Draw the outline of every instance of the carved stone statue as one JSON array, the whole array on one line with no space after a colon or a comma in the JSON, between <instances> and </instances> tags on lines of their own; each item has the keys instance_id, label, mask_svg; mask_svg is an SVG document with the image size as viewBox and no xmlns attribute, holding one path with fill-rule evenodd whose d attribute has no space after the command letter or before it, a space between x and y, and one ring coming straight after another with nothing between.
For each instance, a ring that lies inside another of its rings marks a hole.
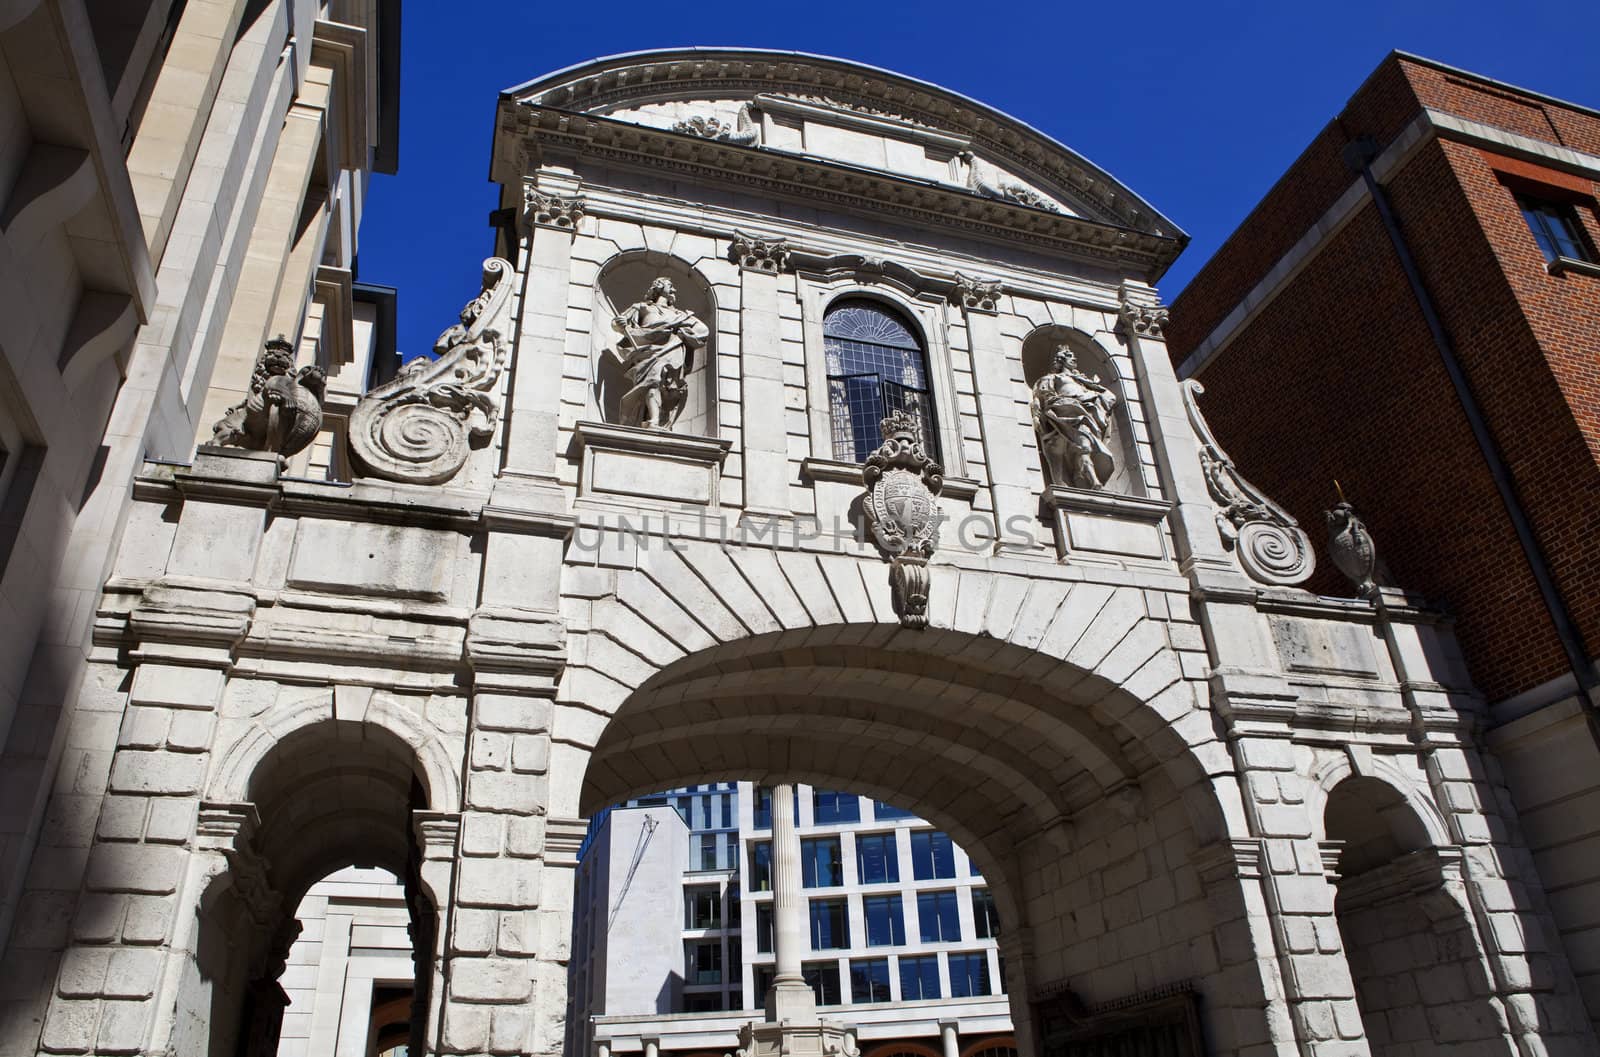
<instances>
[{"instance_id":1,"label":"carved stone statue","mask_svg":"<svg viewBox=\"0 0 1600 1057\"><path fill-rule=\"evenodd\" d=\"M281 335L267 342L252 374L249 390L244 400L229 408L213 428L213 444L275 453L282 457L294 455L307 447L320 429L326 380L325 372L319 367L307 366L294 373L295 347Z\"/></svg>"},{"instance_id":2,"label":"carved stone statue","mask_svg":"<svg viewBox=\"0 0 1600 1057\"><path fill-rule=\"evenodd\" d=\"M1052 484L1087 489L1101 489L1115 467L1106 442L1112 423L1111 412L1118 399L1097 378L1081 371L1069 346L1061 344L1052 359L1051 370L1034 384L1030 411Z\"/></svg>"},{"instance_id":3,"label":"carved stone statue","mask_svg":"<svg viewBox=\"0 0 1600 1057\"><path fill-rule=\"evenodd\" d=\"M458 323L446 329L434 344L435 359L419 357L406 364L394 379L368 393L350 415L349 444L353 463L363 475L419 484L437 484L451 479L465 463L471 443L483 443L493 432L499 416L494 392L508 355L503 336L505 311L510 299L512 266L501 258L490 258L483 263L483 291L462 309Z\"/></svg>"},{"instance_id":4,"label":"carved stone statue","mask_svg":"<svg viewBox=\"0 0 1600 1057\"><path fill-rule=\"evenodd\" d=\"M687 377L693 366L694 351L705 346L710 334L707 324L690 312L676 307L676 290L671 280L661 276L652 282L643 301L631 305L613 320L613 328L622 336L612 353L621 365L631 387L621 396L618 414L623 425L669 430L673 428L687 399Z\"/></svg>"}]
</instances>

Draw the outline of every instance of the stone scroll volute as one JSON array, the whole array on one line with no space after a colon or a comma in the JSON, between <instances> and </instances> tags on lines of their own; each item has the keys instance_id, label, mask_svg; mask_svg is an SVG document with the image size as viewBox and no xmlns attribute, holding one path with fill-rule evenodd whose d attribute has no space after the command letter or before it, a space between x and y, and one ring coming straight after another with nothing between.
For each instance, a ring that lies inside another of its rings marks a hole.
<instances>
[{"instance_id":1,"label":"stone scroll volute","mask_svg":"<svg viewBox=\"0 0 1600 1057\"><path fill-rule=\"evenodd\" d=\"M472 447L489 439L497 425L499 413L496 391L508 355L505 335L514 269L507 260L491 257L484 262L482 292L463 308L459 322L443 332L433 346L437 359L415 358L392 380L366 394L350 416L349 443L352 462L360 475L416 484L441 484L453 478L462 468Z\"/></svg>"}]
</instances>

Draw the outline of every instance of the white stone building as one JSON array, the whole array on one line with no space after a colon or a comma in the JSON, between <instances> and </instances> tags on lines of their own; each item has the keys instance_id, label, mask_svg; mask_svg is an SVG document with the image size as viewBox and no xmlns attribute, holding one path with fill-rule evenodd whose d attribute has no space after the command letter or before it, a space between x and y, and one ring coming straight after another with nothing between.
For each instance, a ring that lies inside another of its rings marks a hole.
<instances>
[{"instance_id":1,"label":"white stone building","mask_svg":"<svg viewBox=\"0 0 1600 1057\"><path fill-rule=\"evenodd\" d=\"M1019 1053L1055 1056L1095 1047L1178 1054L1592 1054L1596 1045L1497 769L1478 744L1482 704L1461 673L1447 620L1399 591L1336 600L1296 589L1312 561L1310 540L1218 450L1164 351L1156 282L1184 242L1179 229L1103 170L1013 118L933 85L851 63L787 53L694 49L600 59L506 91L497 108L491 175L504 189L499 255L460 279L468 307L439 341L440 356L373 390L348 412L349 485L285 474L269 430L138 469L115 562L81 610L93 637L83 676L59 692L73 733L43 806L24 894L50 893L11 930L2 1053L269 1053L279 1034L282 966L293 945L292 909L316 882L351 864L399 877L414 938L421 1053L551 1055L564 1049L576 850L595 811L658 789L732 779L820 785L904 804L954 838L981 868L1005 925L999 945ZM803 935L792 893L778 892L780 937Z\"/></svg>"},{"instance_id":2,"label":"white stone building","mask_svg":"<svg viewBox=\"0 0 1600 1057\"><path fill-rule=\"evenodd\" d=\"M589 1054L597 1041L612 1055L643 1051L652 1039L658 1053L725 1052L736 1048L740 1024L760 1016L774 967L771 792L742 782L707 784L639 800L607 813L580 856L576 882L568 1051ZM957 1053L1012 1046L1011 1025L996 941L1001 929L988 886L964 851L924 820L884 802L801 784L796 790L800 880L807 903L808 933L802 971L825 1015L850 1022L863 1053L900 1053L909 1042L944 1054L947 1040Z\"/></svg>"}]
</instances>

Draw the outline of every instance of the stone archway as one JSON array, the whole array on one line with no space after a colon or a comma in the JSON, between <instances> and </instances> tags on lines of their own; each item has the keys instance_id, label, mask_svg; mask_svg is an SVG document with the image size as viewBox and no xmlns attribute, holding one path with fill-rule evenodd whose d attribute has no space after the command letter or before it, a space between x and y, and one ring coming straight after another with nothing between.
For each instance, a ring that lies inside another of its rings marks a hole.
<instances>
[{"instance_id":1,"label":"stone archway","mask_svg":"<svg viewBox=\"0 0 1600 1057\"><path fill-rule=\"evenodd\" d=\"M551 793L554 809L580 816L632 796L710 780L802 781L894 800L952 834L988 878L1001 915L1009 992L1019 1036L1031 1035L1032 994L1067 985L1093 1005L1191 979L1201 981L1223 1037L1232 1031L1221 1009L1265 1006L1257 964L1216 948L1213 900L1191 858L1226 832L1227 805L1238 798L1226 757L1171 647L1164 620L1153 619L1144 592L941 568L948 605L922 633L891 624L887 592L858 561L842 556L690 545L638 554L638 569L588 571L603 583L557 703Z\"/></svg>"}]
</instances>

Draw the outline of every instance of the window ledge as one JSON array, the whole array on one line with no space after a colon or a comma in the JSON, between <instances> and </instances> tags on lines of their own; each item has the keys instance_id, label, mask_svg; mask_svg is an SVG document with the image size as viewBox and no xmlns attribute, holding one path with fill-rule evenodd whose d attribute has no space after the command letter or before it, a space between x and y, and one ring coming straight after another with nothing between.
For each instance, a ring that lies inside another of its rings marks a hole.
<instances>
[{"instance_id":1,"label":"window ledge","mask_svg":"<svg viewBox=\"0 0 1600 1057\"><path fill-rule=\"evenodd\" d=\"M801 462L801 476L809 482L826 481L863 485L862 465L833 460L808 457ZM946 476L940 495L960 500L971 500L976 496L980 486L975 479Z\"/></svg>"},{"instance_id":2,"label":"window ledge","mask_svg":"<svg viewBox=\"0 0 1600 1057\"><path fill-rule=\"evenodd\" d=\"M1547 268L1548 272L1553 275L1558 275L1570 272L1600 277L1600 263L1565 256L1561 256L1548 263Z\"/></svg>"}]
</instances>

